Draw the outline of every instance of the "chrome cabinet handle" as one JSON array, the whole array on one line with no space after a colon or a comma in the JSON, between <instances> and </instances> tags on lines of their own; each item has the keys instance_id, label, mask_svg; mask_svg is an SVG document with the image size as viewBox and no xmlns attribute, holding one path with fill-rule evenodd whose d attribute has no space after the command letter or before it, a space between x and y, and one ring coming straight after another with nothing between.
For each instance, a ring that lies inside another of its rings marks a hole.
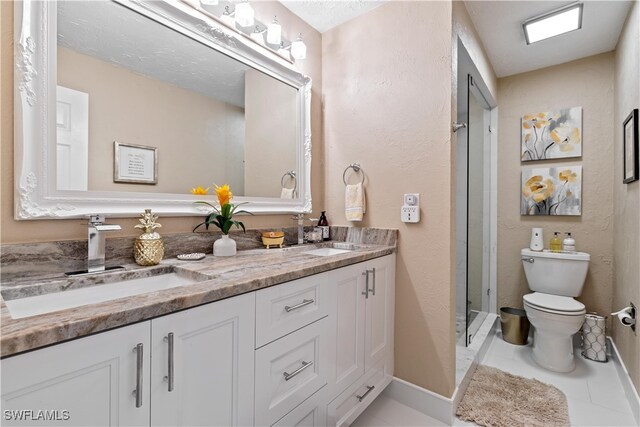
<instances>
[{"instance_id":1,"label":"chrome cabinet handle","mask_svg":"<svg viewBox=\"0 0 640 427\"><path fill-rule=\"evenodd\" d=\"M290 312L303 307L310 304L312 304L316 301L313 299L302 299L304 300L300 303L293 306L285 306L284 308L286 312Z\"/></svg>"},{"instance_id":2,"label":"chrome cabinet handle","mask_svg":"<svg viewBox=\"0 0 640 427\"><path fill-rule=\"evenodd\" d=\"M375 387L376 386L365 386L367 387L367 391L361 396L356 395L356 398L361 402Z\"/></svg>"},{"instance_id":3,"label":"chrome cabinet handle","mask_svg":"<svg viewBox=\"0 0 640 427\"><path fill-rule=\"evenodd\" d=\"M375 296L376 288L376 269L374 268L371 269L373 278L372 284L373 282L372 291L372 295Z\"/></svg>"},{"instance_id":4,"label":"chrome cabinet handle","mask_svg":"<svg viewBox=\"0 0 640 427\"><path fill-rule=\"evenodd\" d=\"M305 362L304 360L301 367L300 367L290 374L286 372L283 373L285 381L288 381L299 374L303 371L309 367L313 365L313 361Z\"/></svg>"},{"instance_id":5,"label":"chrome cabinet handle","mask_svg":"<svg viewBox=\"0 0 640 427\"><path fill-rule=\"evenodd\" d=\"M366 276L365 281L365 289L362 293L362 295L365 295L365 299L368 299L369 289L369 270L364 270L366 271L361 274Z\"/></svg>"},{"instance_id":6,"label":"chrome cabinet handle","mask_svg":"<svg viewBox=\"0 0 640 427\"><path fill-rule=\"evenodd\" d=\"M140 408L142 405L142 399L143 377L143 344L139 343L134 347L133 351L136 352L136 388L132 393L135 397L136 404L136 408Z\"/></svg>"},{"instance_id":7,"label":"chrome cabinet handle","mask_svg":"<svg viewBox=\"0 0 640 427\"><path fill-rule=\"evenodd\" d=\"M522 261L530 263L534 263L535 261L535 259L533 258L522 258Z\"/></svg>"},{"instance_id":8,"label":"chrome cabinet handle","mask_svg":"<svg viewBox=\"0 0 640 427\"><path fill-rule=\"evenodd\" d=\"M168 384L168 392L172 392L174 389L174 333L169 333L165 338L164 336L164 341L168 343L168 375L163 378Z\"/></svg>"}]
</instances>

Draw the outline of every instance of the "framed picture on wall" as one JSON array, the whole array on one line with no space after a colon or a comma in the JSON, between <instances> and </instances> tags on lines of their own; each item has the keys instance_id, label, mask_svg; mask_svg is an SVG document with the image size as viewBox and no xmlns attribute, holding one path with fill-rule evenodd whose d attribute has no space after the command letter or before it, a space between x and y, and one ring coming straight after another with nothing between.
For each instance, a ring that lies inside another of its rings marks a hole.
<instances>
[{"instance_id":1,"label":"framed picture on wall","mask_svg":"<svg viewBox=\"0 0 640 427\"><path fill-rule=\"evenodd\" d=\"M156 185L158 181L158 165L157 148L139 145L130 144L126 144L114 141L114 182L121 183L131 183Z\"/></svg>"},{"instance_id":2,"label":"framed picture on wall","mask_svg":"<svg viewBox=\"0 0 640 427\"><path fill-rule=\"evenodd\" d=\"M627 184L639 179L639 135L638 120L639 111L638 109L634 109L623 123L623 183Z\"/></svg>"}]
</instances>

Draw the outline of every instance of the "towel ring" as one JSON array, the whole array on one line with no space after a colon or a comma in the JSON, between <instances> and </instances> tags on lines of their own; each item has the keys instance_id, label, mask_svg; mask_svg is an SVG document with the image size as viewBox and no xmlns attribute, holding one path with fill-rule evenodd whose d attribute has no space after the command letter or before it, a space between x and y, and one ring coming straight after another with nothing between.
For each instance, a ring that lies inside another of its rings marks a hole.
<instances>
[{"instance_id":1,"label":"towel ring","mask_svg":"<svg viewBox=\"0 0 640 427\"><path fill-rule=\"evenodd\" d=\"M346 187L348 184L346 180L346 174L349 169L353 169L355 173L362 172L362 179L361 184L364 184L365 179L365 175L363 169L362 169L360 164L356 162L351 164L345 168L344 172L343 173L343 181Z\"/></svg>"},{"instance_id":2,"label":"towel ring","mask_svg":"<svg viewBox=\"0 0 640 427\"><path fill-rule=\"evenodd\" d=\"M295 170L290 170L292 171L285 172L281 178L281 187L284 188L288 188L286 187L285 186L285 180L288 175L294 182L294 188L293 186L294 194L297 189L297 181L296 174Z\"/></svg>"}]
</instances>

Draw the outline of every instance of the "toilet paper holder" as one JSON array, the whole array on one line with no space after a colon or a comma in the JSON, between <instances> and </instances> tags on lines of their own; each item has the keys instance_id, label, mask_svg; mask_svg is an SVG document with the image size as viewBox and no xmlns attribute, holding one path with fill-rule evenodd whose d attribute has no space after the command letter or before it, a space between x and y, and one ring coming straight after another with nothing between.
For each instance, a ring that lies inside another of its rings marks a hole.
<instances>
[{"instance_id":1,"label":"toilet paper holder","mask_svg":"<svg viewBox=\"0 0 640 427\"><path fill-rule=\"evenodd\" d=\"M635 305L631 301L630 306L626 307L621 310L612 314L612 316L616 316L624 326L628 326L632 329L635 335L636 329L636 324L637 320L636 316L637 310Z\"/></svg>"}]
</instances>

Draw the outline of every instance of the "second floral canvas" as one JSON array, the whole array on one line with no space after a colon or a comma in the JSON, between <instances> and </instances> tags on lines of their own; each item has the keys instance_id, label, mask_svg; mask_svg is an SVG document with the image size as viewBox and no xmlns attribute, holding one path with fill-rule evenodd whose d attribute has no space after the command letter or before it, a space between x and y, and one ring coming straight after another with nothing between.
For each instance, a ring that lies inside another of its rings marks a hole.
<instances>
[{"instance_id":1,"label":"second floral canvas","mask_svg":"<svg viewBox=\"0 0 640 427\"><path fill-rule=\"evenodd\" d=\"M582 153L582 107L574 107L555 111L525 114L521 121L521 161L531 161L561 158L580 157Z\"/></svg>"},{"instance_id":2,"label":"second floral canvas","mask_svg":"<svg viewBox=\"0 0 640 427\"><path fill-rule=\"evenodd\" d=\"M581 192L582 166L564 166L562 167L554 167L523 169L522 174L521 201L521 215L581 215Z\"/></svg>"}]
</instances>

